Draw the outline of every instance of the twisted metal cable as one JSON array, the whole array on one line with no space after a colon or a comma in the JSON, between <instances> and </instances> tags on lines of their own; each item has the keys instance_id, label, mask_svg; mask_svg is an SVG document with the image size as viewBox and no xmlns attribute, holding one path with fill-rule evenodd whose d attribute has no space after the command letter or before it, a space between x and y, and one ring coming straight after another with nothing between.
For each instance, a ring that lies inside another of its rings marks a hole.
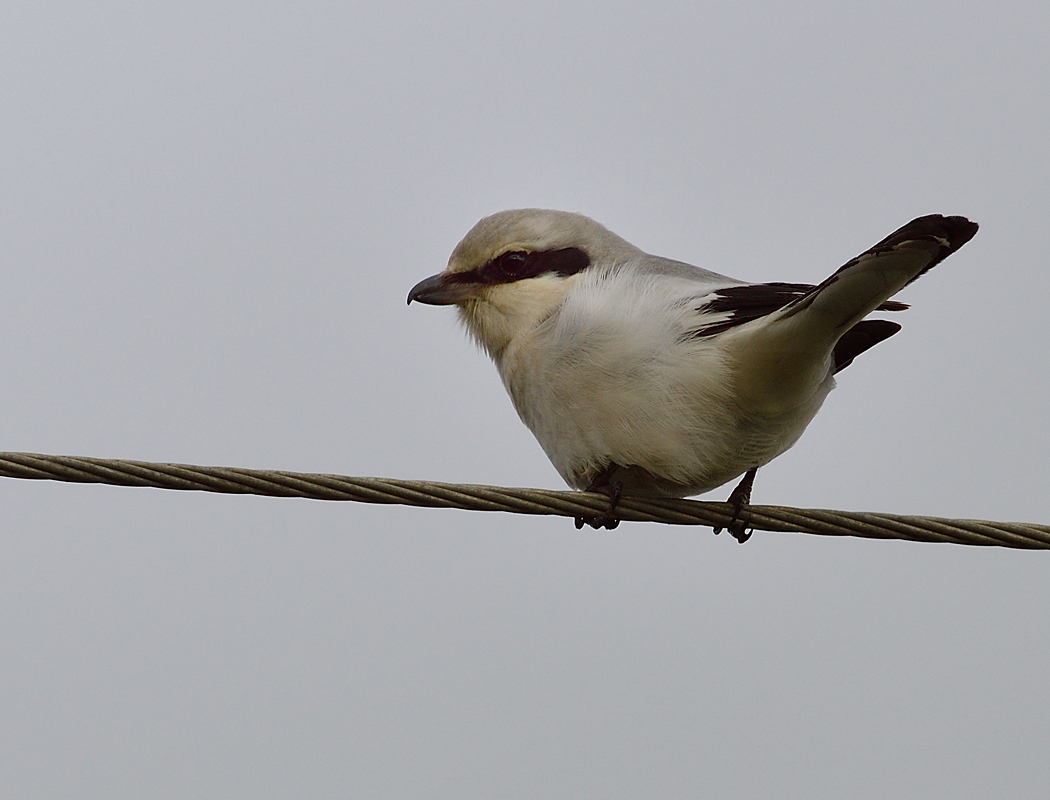
<instances>
[{"instance_id":1,"label":"twisted metal cable","mask_svg":"<svg viewBox=\"0 0 1050 800\"><path fill-rule=\"evenodd\" d=\"M147 487L167 489L360 502L574 517L601 514L608 508L608 497L595 493L471 485L305 473L6 452L0 454L0 477ZM753 505L747 508L748 525L757 530L1007 547L1026 549L1050 549L1050 526L1021 523L1008 523ZM621 520L727 527L734 511L728 503L623 496L616 510Z\"/></svg>"}]
</instances>

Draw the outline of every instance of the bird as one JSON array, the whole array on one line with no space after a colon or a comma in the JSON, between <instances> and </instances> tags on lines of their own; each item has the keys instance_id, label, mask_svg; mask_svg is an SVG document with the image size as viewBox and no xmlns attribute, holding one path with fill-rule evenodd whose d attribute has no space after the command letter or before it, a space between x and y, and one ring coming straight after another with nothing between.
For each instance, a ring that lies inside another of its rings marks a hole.
<instances>
[{"instance_id":1,"label":"bird","mask_svg":"<svg viewBox=\"0 0 1050 800\"><path fill-rule=\"evenodd\" d=\"M728 498L733 512L727 529L741 544L750 537L746 515L757 470L795 445L836 383L836 376L861 354L900 331L898 322L867 316L876 311L902 312L908 305L889 299L964 245L976 234L979 225L961 216L927 215L914 219L845 264L819 284L781 282L749 283L679 261L648 254L586 215L562 211L532 208L503 211L481 219L455 247L444 270L414 285L407 302L455 306L468 333L493 360L515 408L565 482L574 489L603 493L610 499L607 512L576 519L576 527L615 528L620 497L684 497L703 494L743 476Z\"/></svg>"}]
</instances>

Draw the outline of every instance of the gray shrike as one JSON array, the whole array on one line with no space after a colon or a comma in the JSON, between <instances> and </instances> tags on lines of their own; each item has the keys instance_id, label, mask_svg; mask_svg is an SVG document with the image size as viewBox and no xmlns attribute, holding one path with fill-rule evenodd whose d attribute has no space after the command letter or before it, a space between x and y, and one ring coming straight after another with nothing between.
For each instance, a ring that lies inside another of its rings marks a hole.
<instances>
[{"instance_id":1,"label":"gray shrike","mask_svg":"<svg viewBox=\"0 0 1050 800\"><path fill-rule=\"evenodd\" d=\"M933 215L916 218L815 285L792 283L747 283L680 262L648 254L584 215L551 210L525 209L502 212L480 220L455 248L444 271L415 285L407 299L434 305L456 305L466 328L494 361L516 409L564 480L573 488L606 493L611 501L606 514L577 520L577 525L614 528L620 494L677 498L703 493L744 475L729 499L735 511L729 530L741 543L749 537L744 517L756 471L795 444L835 384L834 376L863 352L901 330L897 322L864 318L873 311L902 311L908 306L888 299L969 241L979 227L963 217Z\"/></svg>"}]
</instances>

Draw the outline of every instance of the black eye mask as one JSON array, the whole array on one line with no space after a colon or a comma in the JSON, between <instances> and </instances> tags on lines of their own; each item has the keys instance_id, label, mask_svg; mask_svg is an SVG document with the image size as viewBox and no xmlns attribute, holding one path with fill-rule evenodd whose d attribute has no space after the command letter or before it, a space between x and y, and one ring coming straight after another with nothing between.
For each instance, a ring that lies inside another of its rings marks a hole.
<instances>
[{"instance_id":1,"label":"black eye mask","mask_svg":"<svg viewBox=\"0 0 1050 800\"><path fill-rule=\"evenodd\" d=\"M566 276L578 273L590 265L590 259L587 253L579 248L571 247L556 250L528 252L524 251L512 251L504 253L478 268L456 275L457 281L461 281L492 285L510 283L544 274L555 274Z\"/></svg>"}]
</instances>

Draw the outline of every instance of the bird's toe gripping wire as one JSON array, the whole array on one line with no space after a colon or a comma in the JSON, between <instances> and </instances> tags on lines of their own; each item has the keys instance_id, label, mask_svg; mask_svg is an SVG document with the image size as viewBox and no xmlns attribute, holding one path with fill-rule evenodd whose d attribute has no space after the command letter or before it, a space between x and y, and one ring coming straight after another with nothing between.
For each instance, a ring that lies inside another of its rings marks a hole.
<instances>
[{"instance_id":1,"label":"bird's toe gripping wire","mask_svg":"<svg viewBox=\"0 0 1050 800\"><path fill-rule=\"evenodd\" d=\"M754 480L757 473L757 468L751 468L745 474L740 482L732 492L727 502L733 506L733 514L727 526L729 532L741 545L751 537L753 530L747 528L748 518L747 507L750 502ZM713 532L718 535L724 528L716 527Z\"/></svg>"},{"instance_id":2,"label":"bird's toe gripping wire","mask_svg":"<svg viewBox=\"0 0 1050 800\"><path fill-rule=\"evenodd\" d=\"M618 505L622 495L623 486L619 481L599 486L593 484L586 490L609 495L609 505L606 512L592 517L579 516L575 517L575 529L582 529L586 523L596 529L604 528L611 530L617 527L620 521L615 514Z\"/></svg>"}]
</instances>

